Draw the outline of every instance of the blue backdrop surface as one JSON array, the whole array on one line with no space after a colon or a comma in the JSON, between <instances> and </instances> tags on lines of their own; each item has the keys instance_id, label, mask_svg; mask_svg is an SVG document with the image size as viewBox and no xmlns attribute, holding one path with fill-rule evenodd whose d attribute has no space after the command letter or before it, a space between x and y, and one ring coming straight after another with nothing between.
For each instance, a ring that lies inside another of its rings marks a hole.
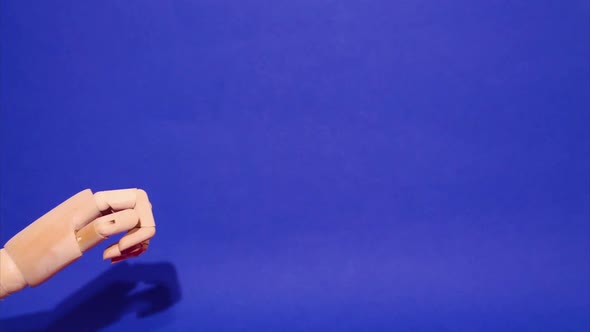
<instances>
[{"instance_id":1,"label":"blue backdrop surface","mask_svg":"<svg viewBox=\"0 0 590 332\"><path fill-rule=\"evenodd\" d=\"M102 245L40 287L21 291L0 303L0 330L98 331L589 331L590 323L590 6L587 0L555 1L354 1L350 0L248 1L57 1L1 0L0 132L0 238L2 243L38 217L78 191L141 187L149 192L159 230L148 252L139 258L115 266L101 261Z\"/></svg>"}]
</instances>

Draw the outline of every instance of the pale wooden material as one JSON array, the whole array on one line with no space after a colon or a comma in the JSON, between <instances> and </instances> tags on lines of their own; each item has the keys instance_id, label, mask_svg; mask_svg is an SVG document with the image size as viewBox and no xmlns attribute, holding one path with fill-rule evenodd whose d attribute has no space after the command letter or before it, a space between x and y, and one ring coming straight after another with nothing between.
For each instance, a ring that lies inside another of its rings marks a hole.
<instances>
[{"instance_id":1,"label":"pale wooden material","mask_svg":"<svg viewBox=\"0 0 590 332\"><path fill-rule=\"evenodd\" d=\"M5 245L5 249L21 272L28 285L35 286L45 281L67 265L83 255L76 238L75 232L84 226L90 221L101 215L91 190L84 190L64 202L31 224L11 239Z\"/></svg>"},{"instance_id":2,"label":"pale wooden material","mask_svg":"<svg viewBox=\"0 0 590 332\"><path fill-rule=\"evenodd\" d=\"M103 191L95 193L94 196L98 206L101 211L106 211L107 209L120 210L131 208L135 207L137 194L138 189L121 189L119 190Z\"/></svg>"},{"instance_id":3,"label":"pale wooden material","mask_svg":"<svg viewBox=\"0 0 590 332\"><path fill-rule=\"evenodd\" d=\"M0 249L0 299L5 297L12 293L16 292L22 289L27 286L27 284L24 278L15 264L11 257L7 254L5 249Z\"/></svg>"},{"instance_id":4,"label":"pale wooden material","mask_svg":"<svg viewBox=\"0 0 590 332\"><path fill-rule=\"evenodd\" d=\"M149 240L155 235L155 223L152 211L152 206L146 193L144 190L138 189L136 192L136 200L134 209L138 216L139 222L136 228L130 230L126 235L121 238L119 242L112 245L105 250L103 255L103 259L110 259L114 262L118 262L127 258L137 256L146 251L149 244Z\"/></svg>"},{"instance_id":5,"label":"pale wooden material","mask_svg":"<svg viewBox=\"0 0 590 332\"><path fill-rule=\"evenodd\" d=\"M150 240L155 234L155 225L151 204L145 191L134 188L93 193L88 189L73 196L25 228L6 243L5 248L0 250L0 299L29 285L33 287L39 285L82 256L83 252L90 249L110 236L125 231L129 231L121 240L104 251L103 258L110 259L113 263L139 255L146 251Z\"/></svg>"},{"instance_id":6,"label":"pale wooden material","mask_svg":"<svg viewBox=\"0 0 590 332\"><path fill-rule=\"evenodd\" d=\"M133 228L138 224L139 218L134 209L127 209L125 210L106 215L98 218L84 227L76 233L78 243L82 251L85 251L93 247L108 237Z\"/></svg>"}]
</instances>

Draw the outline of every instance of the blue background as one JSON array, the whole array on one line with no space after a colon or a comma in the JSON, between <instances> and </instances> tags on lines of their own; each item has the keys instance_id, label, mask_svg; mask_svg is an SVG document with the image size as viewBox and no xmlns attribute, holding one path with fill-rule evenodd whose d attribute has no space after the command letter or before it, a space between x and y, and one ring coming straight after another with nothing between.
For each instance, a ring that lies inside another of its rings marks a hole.
<instances>
[{"instance_id":1,"label":"blue background","mask_svg":"<svg viewBox=\"0 0 590 332\"><path fill-rule=\"evenodd\" d=\"M159 229L148 253L127 263L113 266L101 261L102 245L40 287L21 291L0 303L0 330L7 331L41 327L54 331L310 331L588 331L590 327L590 8L589 1L384 1L320 0L274 1L31 1L1 0L1 128L1 243L50 209L82 189L105 190L138 186L149 191Z\"/></svg>"}]
</instances>

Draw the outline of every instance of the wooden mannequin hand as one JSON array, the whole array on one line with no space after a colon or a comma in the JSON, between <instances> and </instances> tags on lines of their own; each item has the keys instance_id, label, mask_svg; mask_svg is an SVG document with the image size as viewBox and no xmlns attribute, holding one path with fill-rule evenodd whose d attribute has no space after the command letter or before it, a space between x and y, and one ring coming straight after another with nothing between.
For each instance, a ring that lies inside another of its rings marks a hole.
<instances>
[{"instance_id":1,"label":"wooden mannequin hand","mask_svg":"<svg viewBox=\"0 0 590 332\"><path fill-rule=\"evenodd\" d=\"M73 196L28 226L8 241L3 249L0 249L0 299L21 289L28 285L32 287L39 285L79 258L83 253L114 234L128 231L119 241L104 250L103 257L114 263L146 252L150 240L155 234L155 225L151 204L145 191L138 189L126 189L98 192L94 194L88 189Z\"/></svg>"}]
</instances>

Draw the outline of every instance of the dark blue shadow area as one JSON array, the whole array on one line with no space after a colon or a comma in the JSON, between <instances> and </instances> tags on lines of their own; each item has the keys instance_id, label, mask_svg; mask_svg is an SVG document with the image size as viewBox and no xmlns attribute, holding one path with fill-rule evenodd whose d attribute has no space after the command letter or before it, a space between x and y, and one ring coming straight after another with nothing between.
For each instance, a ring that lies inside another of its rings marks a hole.
<instances>
[{"instance_id":1,"label":"dark blue shadow area","mask_svg":"<svg viewBox=\"0 0 590 332\"><path fill-rule=\"evenodd\" d=\"M170 308L181 300L181 290L176 271L173 265L169 263L142 263L130 264L123 262L114 266L87 284L76 292L70 295L52 310L8 318L0 319L0 327L2 331L19 331L23 332L42 331L54 332L73 331L100 331L115 323L125 315L134 314L139 318L154 316ZM150 324L153 328L164 327L170 322L156 318L150 320Z\"/></svg>"}]
</instances>

